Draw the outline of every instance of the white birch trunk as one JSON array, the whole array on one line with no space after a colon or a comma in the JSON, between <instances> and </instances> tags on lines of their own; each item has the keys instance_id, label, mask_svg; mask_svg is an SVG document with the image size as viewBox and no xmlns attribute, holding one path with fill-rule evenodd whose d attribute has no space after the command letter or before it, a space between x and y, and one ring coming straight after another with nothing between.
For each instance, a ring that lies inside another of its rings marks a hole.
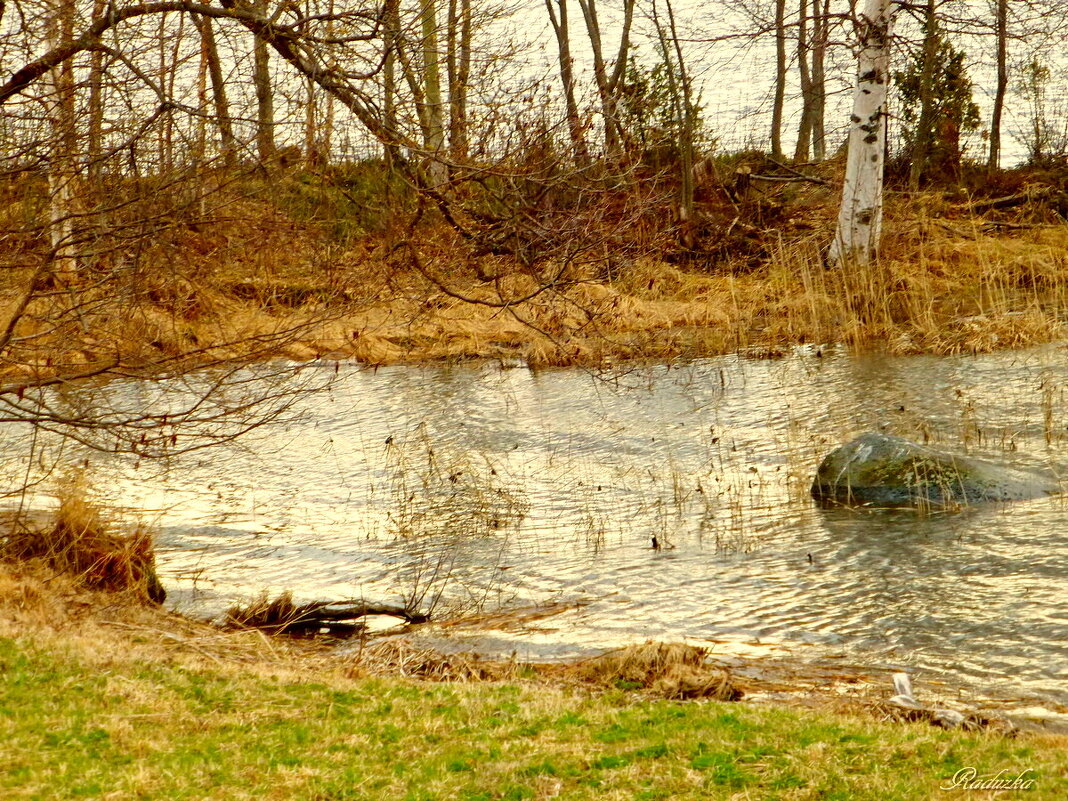
<instances>
[{"instance_id":1,"label":"white birch trunk","mask_svg":"<svg viewBox=\"0 0 1068 801\"><path fill-rule=\"evenodd\" d=\"M48 179L49 195L49 239L54 255L54 271L66 279L72 278L77 271L77 263L72 244L74 195L76 134L74 84L73 68L69 59L51 70L46 79L50 126L53 139ZM75 8L73 0L58 0L50 10L51 17L46 41L49 47L55 47L73 39Z\"/></svg>"},{"instance_id":2,"label":"white birch trunk","mask_svg":"<svg viewBox=\"0 0 1068 801\"><path fill-rule=\"evenodd\" d=\"M867 0L865 9L859 20L859 40L858 75L849 137L847 162L842 201L835 238L830 249L830 261L838 266L868 264L877 254L881 234L885 140L885 108L889 78L892 7L891 0Z\"/></svg>"}]
</instances>

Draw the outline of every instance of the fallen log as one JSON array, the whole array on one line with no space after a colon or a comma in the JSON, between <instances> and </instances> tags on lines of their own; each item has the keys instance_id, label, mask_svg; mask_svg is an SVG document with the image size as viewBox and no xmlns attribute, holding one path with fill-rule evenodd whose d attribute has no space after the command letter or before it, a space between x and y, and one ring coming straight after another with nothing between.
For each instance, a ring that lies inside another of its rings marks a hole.
<instances>
[{"instance_id":1,"label":"fallen log","mask_svg":"<svg viewBox=\"0 0 1068 801\"><path fill-rule=\"evenodd\" d=\"M1002 210L1019 207L1028 203L1039 202L1055 207L1059 213L1068 201L1068 194L1050 186L1028 186L1024 191L1015 194L987 200L970 202L969 208L972 213L981 213L994 210Z\"/></svg>"},{"instance_id":2,"label":"fallen log","mask_svg":"<svg viewBox=\"0 0 1068 801\"><path fill-rule=\"evenodd\" d=\"M363 618L375 615L391 616L410 624L426 623L431 615L407 608L388 604L373 604L352 600L314 602L301 605L294 604L290 593L286 592L271 601L264 595L246 606L232 606L224 616L224 625L235 628L254 628L273 634L285 634L295 636L312 636L320 634L336 637L348 637L367 628Z\"/></svg>"}]
</instances>

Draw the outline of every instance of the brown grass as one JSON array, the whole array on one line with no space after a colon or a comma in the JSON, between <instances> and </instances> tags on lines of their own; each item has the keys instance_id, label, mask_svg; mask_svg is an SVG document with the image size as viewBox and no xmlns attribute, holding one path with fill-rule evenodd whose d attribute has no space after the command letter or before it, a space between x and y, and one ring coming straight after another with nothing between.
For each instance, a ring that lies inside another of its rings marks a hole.
<instances>
[{"instance_id":1,"label":"brown grass","mask_svg":"<svg viewBox=\"0 0 1068 801\"><path fill-rule=\"evenodd\" d=\"M764 257L725 258L713 264L668 264L649 251L606 270L604 256L568 267L565 284L507 308L467 303L447 293L492 303L523 297L538 285L534 276L499 257L474 265L467 245L446 231L427 233L423 259L443 285L438 286L372 236L338 246L316 224L299 223L265 201L235 200L225 207L227 220L197 231L179 229L152 246L142 264L167 264L167 269L140 269L123 278L123 286L91 284L38 298L16 332L20 343L0 363L0 374L28 382L54 374L73 374L116 362L130 368L186 359L192 364L282 356L301 361L322 357L354 359L371 364L483 357L544 367L708 356L752 348L774 350L805 343L844 343L855 347L944 354L1018 347L1063 338L1068 284L1068 227L1029 205L980 217L938 195L889 198L881 260L868 268L848 271L827 268L822 261L833 223L835 195L819 187L789 206L789 220L758 230ZM0 284L0 306L11 308L29 271L13 267ZM111 301L120 289L129 299L119 311Z\"/></svg>"},{"instance_id":2,"label":"brown grass","mask_svg":"<svg viewBox=\"0 0 1068 801\"><path fill-rule=\"evenodd\" d=\"M227 625L242 628L256 628L268 631L281 631L298 618L299 612L290 592L283 592L272 599L266 591L247 604L231 606L223 615Z\"/></svg>"},{"instance_id":3,"label":"brown grass","mask_svg":"<svg viewBox=\"0 0 1068 801\"><path fill-rule=\"evenodd\" d=\"M646 690L655 695L671 699L708 698L733 701L742 697L742 692L733 684L728 670L707 662L708 652L704 649L681 643L648 642L629 646L575 664L572 668L574 675L583 680L600 686Z\"/></svg>"},{"instance_id":4,"label":"brown grass","mask_svg":"<svg viewBox=\"0 0 1068 801\"><path fill-rule=\"evenodd\" d=\"M388 638L370 645L358 652L348 670L351 676L374 675L391 675L433 681L457 681L461 682L514 680L520 673L520 667L517 662L482 659L477 654L469 653L446 654L431 648L421 647L404 638Z\"/></svg>"},{"instance_id":5,"label":"brown grass","mask_svg":"<svg viewBox=\"0 0 1068 801\"><path fill-rule=\"evenodd\" d=\"M140 524L128 533L122 533L101 504L90 496L84 473L76 470L60 483L57 494L59 505L51 522L42 526L25 524L13 526L3 543L2 554L5 559L19 561L39 560L55 571L72 576L88 587L111 592L129 593L142 600L161 604L166 595L156 575L152 535Z\"/></svg>"},{"instance_id":6,"label":"brown grass","mask_svg":"<svg viewBox=\"0 0 1068 801\"><path fill-rule=\"evenodd\" d=\"M676 699L737 700L743 696L752 703L783 705L894 720L903 719L884 703L892 690L888 670L852 668L835 659L827 663L764 658L733 658L729 669L710 663L704 649L678 643L646 642L577 662L547 664L488 659L472 653L448 653L396 636L347 645L343 651L323 640L270 636L257 629L238 630L220 627L136 602L133 596L89 588L75 576L56 573L37 560L26 563L0 562L0 637L31 639L38 647L76 654L87 664L106 671L132 660L218 671L225 676L293 680L340 681L369 676L439 682L516 682L595 694L606 691ZM955 690L936 684L918 687L928 702L955 705L962 701ZM997 720L976 720L998 732L1004 728Z\"/></svg>"}]
</instances>

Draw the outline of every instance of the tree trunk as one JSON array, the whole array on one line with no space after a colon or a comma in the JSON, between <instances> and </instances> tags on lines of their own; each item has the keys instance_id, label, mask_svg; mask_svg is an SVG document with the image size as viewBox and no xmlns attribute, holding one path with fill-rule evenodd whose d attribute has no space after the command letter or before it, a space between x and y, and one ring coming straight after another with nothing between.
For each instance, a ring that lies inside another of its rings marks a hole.
<instances>
[{"instance_id":1,"label":"tree trunk","mask_svg":"<svg viewBox=\"0 0 1068 801\"><path fill-rule=\"evenodd\" d=\"M771 133L771 151L774 158L782 160L783 156L781 137L787 75L787 67L785 17L786 0L776 0L775 9L776 63L775 81L772 110Z\"/></svg>"},{"instance_id":2,"label":"tree trunk","mask_svg":"<svg viewBox=\"0 0 1068 801\"><path fill-rule=\"evenodd\" d=\"M572 58L570 52L570 40L568 22L567 0L545 0L551 22L557 42L561 79L563 84L565 104L569 134L571 141L574 160L579 167L587 166L590 160L575 95L575 83ZM559 14L555 13L554 2L558 4Z\"/></svg>"},{"instance_id":3,"label":"tree trunk","mask_svg":"<svg viewBox=\"0 0 1068 801\"><path fill-rule=\"evenodd\" d=\"M305 89L303 163L309 169L314 169L319 161L317 153L318 149L318 133L316 99L316 83L311 79L306 77L304 81Z\"/></svg>"},{"instance_id":4,"label":"tree trunk","mask_svg":"<svg viewBox=\"0 0 1068 801\"><path fill-rule=\"evenodd\" d=\"M203 37L200 33L200 27L196 15L191 15L191 20L198 33L199 47L199 57L197 65L197 107L198 115L196 120L195 137L192 156L193 165L198 168L204 166L206 161L208 120L210 116L208 93L208 75L209 71L207 54Z\"/></svg>"},{"instance_id":5,"label":"tree trunk","mask_svg":"<svg viewBox=\"0 0 1068 801\"><path fill-rule=\"evenodd\" d=\"M383 124L388 134L383 146L387 166L391 171L400 161L400 152L397 143L396 84L396 68L400 26L399 11L399 0L386 0L383 13L383 38L385 51L383 65Z\"/></svg>"},{"instance_id":6,"label":"tree trunk","mask_svg":"<svg viewBox=\"0 0 1068 801\"><path fill-rule=\"evenodd\" d=\"M890 56L890 38L893 15L892 0L866 0L865 10L859 17L859 42L861 49L858 60L858 74L848 144L848 152L842 202L835 237L829 253L831 262L844 267L867 264L876 256L881 235L883 174L885 151L885 107L889 78Z\"/></svg>"},{"instance_id":7,"label":"tree trunk","mask_svg":"<svg viewBox=\"0 0 1068 801\"><path fill-rule=\"evenodd\" d=\"M334 95L325 91L323 100L325 105L322 111L318 132L317 153L321 165L328 165L331 160L334 124ZM335 24L333 18L335 11L334 0L330 0L327 4L327 13L330 17L327 22L326 33L329 40L335 36Z\"/></svg>"},{"instance_id":8,"label":"tree trunk","mask_svg":"<svg viewBox=\"0 0 1068 801\"><path fill-rule=\"evenodd\" d=\"M261 163L265 165L272 162L275 155L273 89L270 76L268 44L259 36L254 38L253 51L254 60L253 79L257 101L256 139L258 156ZM269 0L257 0L254 7L260 15L267 17Z\"/></svg>"},{"instance_id":9,"label":"tree trunk","mask_svg":"<svg viewBox=\"0 0 1068 801\"><path fill-rule=\"evenodd\" d=\"M90 54L89 77L88 122L86 149L87 169L88 178L94 181L100 176L101 166L104 108L103 98L104 54L101 50L95 49ZM107 10L107 0L93 0L93 19L98 20Z\"/></svg>"},{"instance_id":10,"label":"tree trunk","mask_svg":"<svg viewBox=\"0 0 1068 801\"><path fill-rule=\"evenodd\" d=\"M1005 98L1008 85L1007 52L1007 36L1008 22L1007 18L1008 0L997 0L996 18L997 80L992 112L990 131L990 140L988 166L989 170L997 170L1000 165L1001 133L1001 125Z\"/></svg>"},{"instance_id":11,"label":"tree trunk","mask_svg":"<svg viewBox=\"0 0 1068 801\"><path fill-rule=\"evenodd\" d=\"M669 88L679 130L679 150L680 192L678 213L683 243L686 247L693 247L694 191L693 167L694 161L693 144L696 113L693 107L691 90L677 31L671 0L665 0L672 46L669 42L667 33L661 25L655 0L652 6L653 21L659 38Z\"/></svg>"},{"instance_id":12,"label":"tree trunk","mask_svg":"<svg viewBox=\"0 0 1068 801\"><path fill-rule=\"evenodd\" d=\"M201 37L203 52L212 89L212 97L214 108L214 113L219 130L220 142L220 155L224 165L228 167L233 166L236 156L236 144L226 91L226 86L216 43L211 18L194 16Z\"/></svg>"},{"instance_id":13,"label":"tree trunk","mask_svg":"<svg viewBox=\"0 0 1068 801\"><path fill-rule=\"evenodd\" d=\"M67 59L50 70L48 82L49 120L52 138L50 166L48 174L49 200L49 220L48 231L56 273L70 280L78 270L72 245L75 168L77 141L75 106L75 85L72 59ZM74 39L75 0L59 0L50 10L47 47L54 48Z\"/></svg>"},{"instance_id":14,"label":"tree trunk","mask_svg":"<svg viewBox=\"0 0 1068 801\"><path fill-rule=\"evenodd\" d=\"M794 156L795 161L803 162L808 160L810 151L812 128L812 83L809 65L810 45L808 31L808 0L800 0L798 27L798 35L797 54L802 100L802 108Z\"/></svg>"},{"instance_id":15,"label":"tree trunk","mask_svg":"<svg viewBox=\"0 0 1068 801\"><path fill-rule=\"evenodd\" d=\"M677 29L671 0L665 0L671 33L676 55L683 110L680 143L680 216L684 225L684 242L688 248L696 244L694 240L694 165L695 161L694 140L696 135L697 111L693 102L691 81L686 66Z\"/></svg>"},{"instance_id":16,"label":"tree trunk","mask_svg":"<svg viewBox=\"0 0 1068 801\"><path fill-rule=\"evenodd\" d=\"M471 59L471 45L472 27L471 0L449 0L446 61L448 74L450 115L449 124L449 142L451 159L458 164L466 160L468 153L467 118L467 101Z\"/></svg>"},{"instance_id":17,"label":"tree trunk","mask_svg":"<svg viewBox=\"0 0 1068 801\"><path fill-rule=\"evenodd\" d=\"M928 169L934 133L934 89L937 54L940 40L940 34L937 17L937 0L927 0L925 11L925 33L922 65L919 90L920 114L914 137L909 178L909 186L912 191L917 191L923 176Z\"/></svg>"},{"instance_id":18,"label":"tree trunk","mask_svg":"<svg viewBox=\"0 0 1068 801\"><path fill-rule=\"evenodd\" d=\"M420 20L421 24L423 69L426 127L424 144L429 156L428 174L430 186L434 188L443 185L448 179L447 166L442 159L444 152L444 116L440 76L436 0L421 0Z\"/></svg>"},{"instance_id":19,"label":"tree trunk","mask_svg":"<svg viewBox=\"0 0 1068 801\"><path fill-rule=\"evenodd\" d=\"M603 55L601 31L597 14L596 0L579 0L590 41L593 60L594 75L602 110L606 156L612 158L617 157L622 151L621 131L618 116L618 95L626 70L626 61L629 50L630 34L635 4L635 0L624 0L624 17L619 49L611 76Z\"/></svg>"},{"instance_id":20,"label":"tree trunk","mask_svg":"<svg viewBox=\"0 0 1068 801\"><path fill-rule=\"evenodd\" d=\"M177 27L174 33L173 46L166 63L163 67L163 75L167 77L165 81L161 75L160 86L168 100L175 98L175 87L181 49L185 31L186 14L179 13ZM175 121L173 112L168 111L165 118L166 144L166 167L168 172L173 170L175 163L175 150L174 143Z\"/></svg>"},{"instance_id":21,"label":"tree trunk","mask_svg":"<svg viewBox=\"0 0 1068 801\"><path fill-rule=\"evenodd\" d=\"M821 162L826 156L825 111L826 96L825 75L825 67L826 53L829 35L830 0L823 0L822 7L820 0L812 0L813 29L812 35L811 78L811 95L812 107L810 117L811 142L813 159Z\"/></svg>"}]
</instances>

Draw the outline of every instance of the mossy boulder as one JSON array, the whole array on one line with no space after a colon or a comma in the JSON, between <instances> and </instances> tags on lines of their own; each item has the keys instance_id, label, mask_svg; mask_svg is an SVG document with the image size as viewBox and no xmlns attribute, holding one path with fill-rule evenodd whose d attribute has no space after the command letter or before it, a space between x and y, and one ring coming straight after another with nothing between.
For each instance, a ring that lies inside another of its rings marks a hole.
<instances>
[{"instance_id":1,"label":"mossy boulder","mask_svg":"<svg viewBox=\"0 0 1068 801\"><path fill-rule=\"evenodd\" d=\"M987 502L1026 500L1060 493L1061 487L1053 477L1038 472L1009 467L992 462L945 453L898 437L877 433L866 433L828 453L819 467L810 492L816 500L827 505L894 507L947 507Z\"/></svg>"}]
</instances>

